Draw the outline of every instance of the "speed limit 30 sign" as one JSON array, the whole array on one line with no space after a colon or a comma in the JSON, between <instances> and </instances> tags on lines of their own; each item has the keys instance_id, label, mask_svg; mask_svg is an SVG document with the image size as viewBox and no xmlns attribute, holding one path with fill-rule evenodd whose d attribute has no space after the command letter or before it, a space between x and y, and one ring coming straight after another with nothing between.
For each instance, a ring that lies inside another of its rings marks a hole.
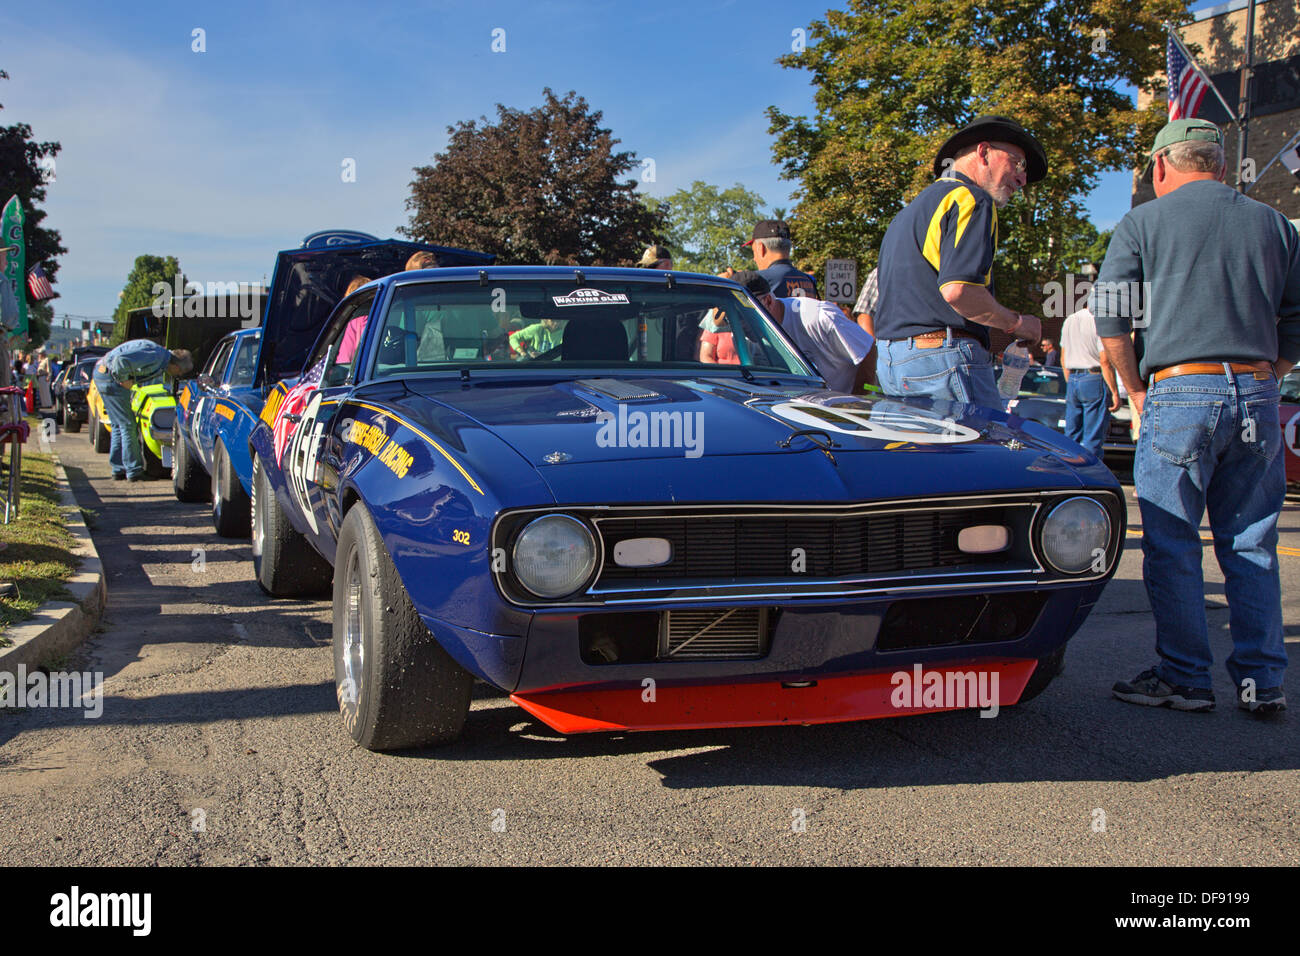
<instances>
[{"instance_id":1,"label":"speed limit 30 sign","mask_svg":"<svg viewBox=\"0 0 1300 956\"><path fill-rule=\"evenodd\" d=\"M841 303L855 304L857 297L857 264L855 259L829 259L826 264L825 282L826 300Z\"/></svg>"}]
</instances>

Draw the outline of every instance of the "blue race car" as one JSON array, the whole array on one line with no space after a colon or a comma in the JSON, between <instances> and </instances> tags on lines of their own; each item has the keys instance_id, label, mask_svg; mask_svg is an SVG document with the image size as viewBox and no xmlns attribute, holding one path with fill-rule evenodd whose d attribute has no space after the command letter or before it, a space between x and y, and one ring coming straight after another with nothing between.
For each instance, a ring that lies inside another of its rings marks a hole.
<instances>
[{"instance_id":1,"label":"blue race car","mask_svg":"<svg viewBox=\"0 0 1300 956\"><path fill-rule=\"evenodd\" d=\"M366 285L338 305L308 355L297 386L276 388L253 435L253 553L257 580L273 596L333 589L336 692L345 727L360 745L381 751L451 741L466 722L473 679L485 680L559 732L815 723L1017 703L1040 693L1062 667L1066 643L1082 624L1117 565L1127 521L1120 485L1104 466L1035 422L1012 428L1005 413L962 405L832 394L782 331L738 284L716 277L645 270L551 267L411 271ZM736 356L733 364L703 363L701 354Z\"/></svg>"},{"instance_id":2,"label":"blue race car","mask_svg":"<svg viewBox=\"0 0 1300 956\"><path fill-rule=\"evenodd\" d=\"M174 490L180 501L212 501L213 526L221 536L236 538L249 535L249 495L253 475L248 440L269 392L285 377L298 374L304 357L353 276L375 278L402 270L407 259L416 251L435 252L443 266L487 265L495 260L491 255L429 244L379 239L366 233L347 230L326 230L307 235L299 248L279 252L260 330L245 330L231 336L214 350L202 376L186 383L179 399L174 448L181 467L173 467Z\"/></svg>"},{"instance_id":3,"label":"blue race car","mask_svg":"<svg viewBox=\"0 0 1300 956\"><path fill-rule=\"evenodd\" d=\"M226 336L216 345L198 378L186 381L180 393L173 437L173 485L177 499L188 502L213 501L213 524L221 536L238 537L249 534L249 502L236 474L251 471L246 441L231 441L229 428L243 406L257 397L253 384L261 332L260 328L238 330Z\"/></svg>"}]
</instances>

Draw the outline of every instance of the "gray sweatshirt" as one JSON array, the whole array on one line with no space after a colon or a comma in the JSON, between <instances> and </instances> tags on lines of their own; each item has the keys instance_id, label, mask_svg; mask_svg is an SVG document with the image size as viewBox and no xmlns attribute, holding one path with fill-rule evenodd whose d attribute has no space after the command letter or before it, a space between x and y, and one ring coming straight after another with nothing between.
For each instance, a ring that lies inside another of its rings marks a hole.
<instances>
[{"instance_id":1,"label":"gray sweatshirt","mask_svg":"<svg viewBox=\"0 0 1300 956\"><path fill-rule=\"evenodd\" d=\"M1300 235L1282 214L1218 181L1192 181L1162 197L1130 210L1117 226L1089 301L1100 337L1127 335L1134 326L1143 330L1145 345L1140 371L1144 379L1160 368L1196 360L1300 360Z\"/></svg>"}]
</instances>

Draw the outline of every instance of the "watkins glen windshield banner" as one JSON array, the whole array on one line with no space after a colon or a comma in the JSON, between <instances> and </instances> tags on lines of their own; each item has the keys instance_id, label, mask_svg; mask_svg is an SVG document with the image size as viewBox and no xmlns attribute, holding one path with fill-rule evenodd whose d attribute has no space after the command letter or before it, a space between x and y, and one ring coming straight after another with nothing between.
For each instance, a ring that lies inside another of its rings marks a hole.
<instances>
[{"instance_id":1,"label":"watkins glen windshield banner","mask_svg":"<svg viewBox=\"0 0 1300 956\"><path fill-rule=\"evenodd\" d=\"M9 334L16 337L26 336L28 328L27 298L25 283L25 248L23 236L24 213L19 199L15 194L5 205L2 218L3 228L3 240L0 245L16 245L18 249L9 253L4 271L4 281L8 282L17 302L20 316L19 323Z\"/></svg>"}]
</instances>

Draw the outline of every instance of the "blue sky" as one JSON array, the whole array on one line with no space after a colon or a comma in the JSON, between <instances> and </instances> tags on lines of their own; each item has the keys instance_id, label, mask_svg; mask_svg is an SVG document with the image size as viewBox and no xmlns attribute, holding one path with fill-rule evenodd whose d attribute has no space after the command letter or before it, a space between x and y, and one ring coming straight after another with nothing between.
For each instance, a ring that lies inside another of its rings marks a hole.
<instances>
[{"instance_id":1,"label":"blue sky","mask_svg":"<svg viewBox=\"0 0 1300 956\"><path fill-rule=\"evenodd\" d=\"M63 147L44 207L70 253L62 258L55 312L98 317L110 314L136 254L175 254L190 278L202 281L259 281L270 271L275 254L318 228L349 227L389 236L405 220L412 166L426 164L445 144L448 124L493 113L496 102L527 109L539 104L543 87L583 94L629 151L655 160L656 180L641 187L663 196L698 179L725 186L739 181L774 205L790 206L792 183L781 180L771 158L766 106L802 114L812 111L808 75L774 64L791 47L792 31L824 15L829 2L530 2L278 3L109 4L51 1L33 18L0 11L0 65L11 77L0 85L0 124L28 122L38 140L58 140ZM1108 227L1128 210L1129 174L1106 176L1088 204L1095 223ZM192 52L192 30L205 30L206 53ZM356 182L342 182L341 163L356 160ZM492 53L493 30L504 29L505 53Z\"/></svg>"}]
</instances>

